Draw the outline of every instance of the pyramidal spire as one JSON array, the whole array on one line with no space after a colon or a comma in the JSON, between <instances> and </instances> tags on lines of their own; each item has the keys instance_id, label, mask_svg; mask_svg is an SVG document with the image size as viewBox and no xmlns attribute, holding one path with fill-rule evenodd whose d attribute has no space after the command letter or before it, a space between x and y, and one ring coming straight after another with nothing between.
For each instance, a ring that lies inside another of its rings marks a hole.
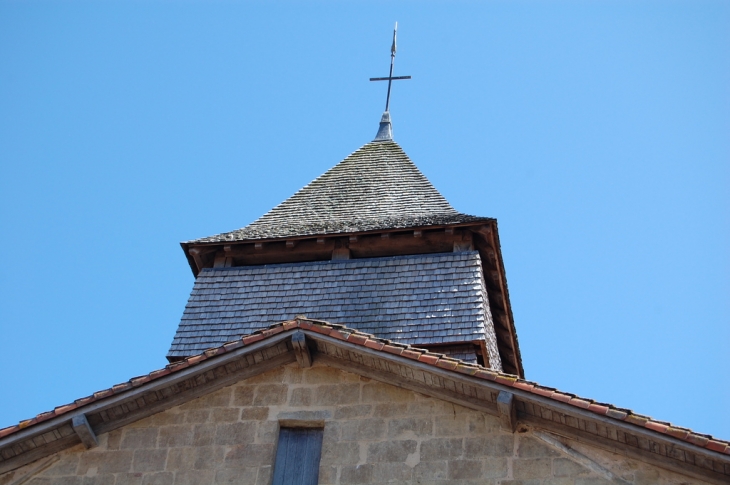
<instances>
[{"instance_id":1,"label":"pyramidal spire","mask_svg":"<svg viewBox=\"0 0 730 485\"><path fill-rule=\"evenodd\" d=\"M389 141L393 140L392 133L392 129L389 111L389 106L392 83L393 80L402 80L411 79L411 76L393 76L394 62L396 51L397 21L394 28L393 37L391 48L391 58L389 75L388 77L370 78L370 81L388 81L388 85L385 110L381 118L379 128L374 141Z\"/></svg>"}]
</instances>

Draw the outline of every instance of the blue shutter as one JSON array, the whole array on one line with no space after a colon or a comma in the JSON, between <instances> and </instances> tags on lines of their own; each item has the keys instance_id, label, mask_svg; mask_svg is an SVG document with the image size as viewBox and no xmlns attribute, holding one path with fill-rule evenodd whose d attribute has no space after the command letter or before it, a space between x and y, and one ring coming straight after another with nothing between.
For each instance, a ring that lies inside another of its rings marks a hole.
<instances>
[{"instance_id":1,"label":"blue shutter","mask_svg":"<svg viewBox=\"0 0 730 485\"><path fill-rule=\"evenodd\" d=\"M273 485L317 485L323 435L323 428L280 428L279 439L274 468Z\"/></svg>"}]
</instances>

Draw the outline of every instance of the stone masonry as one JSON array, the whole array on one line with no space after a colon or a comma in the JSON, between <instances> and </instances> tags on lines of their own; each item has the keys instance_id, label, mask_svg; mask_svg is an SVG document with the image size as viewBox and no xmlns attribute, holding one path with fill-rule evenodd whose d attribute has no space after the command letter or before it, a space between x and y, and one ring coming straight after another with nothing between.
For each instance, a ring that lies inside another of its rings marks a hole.
<instances>
[{"instance_id":1,"label":"stone masonry","mask_svg":"<svg viewBox=\"0 0 730 485\"><path fill-rule=\"evenodd\" d=\"M270 484L280 422L324 422L324 437L319 478L320 484L359 484L564 485L598 485L614 483L679 485L698 482L620 456L576 444L569 445L618 477L612 482L537 438L531 430L513 434L504 431L496 417L318 364L306 370L292 364L236 384L100 436L100 446L86 451L81 444L49 459L50 465L33 475L25 475L36 463L0 476L0 485L139 485Z\"/></svg>"}]
</instances>

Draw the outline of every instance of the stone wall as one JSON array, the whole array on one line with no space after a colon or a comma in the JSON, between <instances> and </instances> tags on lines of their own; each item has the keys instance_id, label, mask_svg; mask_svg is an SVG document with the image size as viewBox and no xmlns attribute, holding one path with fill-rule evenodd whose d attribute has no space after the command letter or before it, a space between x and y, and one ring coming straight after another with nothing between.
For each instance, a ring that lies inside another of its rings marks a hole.
<instances>
[{"instance_id":1,"label":"stone wall","mask_svg":"<svg viewBox=\"0 0 730 485\"><path fill-rule=\"evenodd\" d=\"M24 483L31 485L139 485L270 484L280 419L325 420L324 437L319 478L321 484L377 483L515 485L596 485L612 483L539 440L531 432L511 434L502 430L496 418L436 399L323 366L302 369L293 364L242 382L101 436L99 447L86 451L81 445L58 454L55 462ZM666 484L697 483L650 466L587 447L576 446L578 450L618 476L627 484ZM24 476L24 468L0 476L0 485L10 485Z\"/></svg>"}]
</instances>

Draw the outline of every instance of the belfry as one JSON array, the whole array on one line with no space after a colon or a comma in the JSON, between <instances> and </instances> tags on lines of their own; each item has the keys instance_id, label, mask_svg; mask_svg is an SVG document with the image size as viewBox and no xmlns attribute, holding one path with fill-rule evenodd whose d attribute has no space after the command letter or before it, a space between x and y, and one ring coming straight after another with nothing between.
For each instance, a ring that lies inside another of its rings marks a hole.
<instances>
[{"instance_id":1,"label":"belfry","mask_svg":"<svg viewBox=\"0 0 730 485\"><path fill-rule=\"evenodd\" d=\"M496 219L465 214L455 210L418 169L393 138L389 107L392 81L410 76L392 77L396 45L394 32L389 76L370 80L388 80L386 107L375 138L257 220L242 229L181 243L197 281L167 356L171 362L194 355L261 328L300 315L350 327L401 343L417 346L522 377L523 371L510 305Z\"/></svg>"}]
</instances>

